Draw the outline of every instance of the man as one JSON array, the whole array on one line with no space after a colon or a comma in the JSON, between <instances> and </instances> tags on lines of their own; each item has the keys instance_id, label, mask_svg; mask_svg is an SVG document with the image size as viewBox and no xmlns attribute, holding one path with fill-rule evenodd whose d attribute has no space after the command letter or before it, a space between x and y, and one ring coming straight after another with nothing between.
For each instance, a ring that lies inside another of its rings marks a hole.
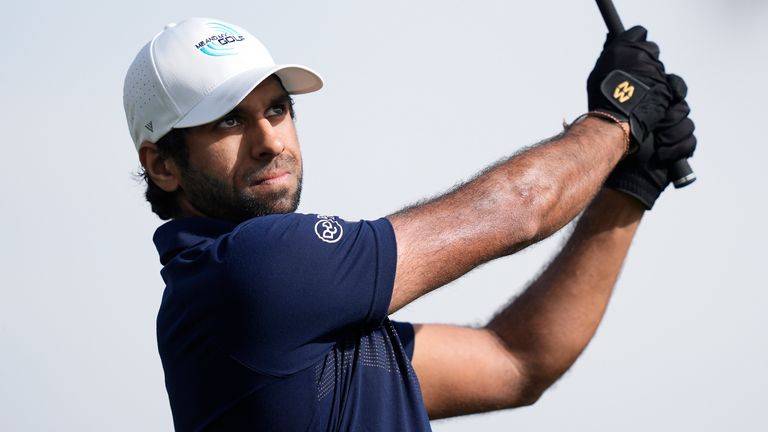
<instances>
[{"instance_id":1,"label":"man","mask_svg":"<svg viewBox=\"0 0 768 432\"><path fill-rule=\"evenodd\" d=\"M668 184L666 166L692 154L696 143L682 79L665 73L656 45L647 41L644 28L633 28L607 43L588 81L589 114L566 128L564 133L483 170L473 180L437 198L374 221L347 222L334 216L297 214L303 168L290 95L319 90L323 81L310 69L295 65L275 65L267 50L247 30L219 20L196 18L168 26L139 52L126 77L124 99L129 126L148 183L147 198L161 219L171 219L154 233L166 286L157 322L158 342L176 429L180 430L360 430L405 431L429 430L429 420L531 404L570 367L595 332L640 219ZM424 294L459 277L484 262L513 253L554 233L584 210L582 217L564 249L530 287L482 328L391 322L387 316ZM603 88L619 73L623 90L648 91L634 99ZM611 98L632 100L630 109Z\"/></svg>"}]
</instances>

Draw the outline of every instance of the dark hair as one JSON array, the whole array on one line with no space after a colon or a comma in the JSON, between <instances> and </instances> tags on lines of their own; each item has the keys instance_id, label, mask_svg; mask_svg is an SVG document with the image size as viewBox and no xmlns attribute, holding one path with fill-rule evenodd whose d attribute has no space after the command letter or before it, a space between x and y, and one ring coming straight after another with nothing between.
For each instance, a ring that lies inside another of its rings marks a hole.
<instances>
[{"instance_id":1,"label":"dark hair","mask_svg":"<svg viewBox=\"0 0 768 432\"><path fill-rule=\"evenodd\" d=\"M178 191L170 192L165 191L159 187L153 182L146 169L141 169L139 174L143 180L147 183L147 188L145 194L146 200L150 203L152 211L158 215L162 220L167 220L177 216L180 212L177 196ZM173 129L158 140L156 144L159 156L164 159L169 158L175 162L177 166L183 170L187 169L189 164L188 157L189 156L185 138L185 129Z\"/></svg>"}]
</instances>

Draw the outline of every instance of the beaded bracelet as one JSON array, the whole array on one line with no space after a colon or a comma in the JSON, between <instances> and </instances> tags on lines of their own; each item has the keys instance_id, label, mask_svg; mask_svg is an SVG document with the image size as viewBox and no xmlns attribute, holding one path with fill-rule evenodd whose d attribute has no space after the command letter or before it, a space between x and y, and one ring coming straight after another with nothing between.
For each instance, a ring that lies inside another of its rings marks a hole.
<instances>
[{"instance_id":1,"label":"beaded bracelet","mask_svg":"<svg viewBox=\"0 0 768 432\"><path fill-rule=\"evenodd\" d=\"M566 131L571 128L575 124L582 119L589 116L600 118L611 121L621 128L624 137L625 145L625 149L623 155L626 156L630 149L630 138L629 134L623 125L621 120L614 116L608 113L599 111L592 111L579 115L575 120L569 124L563 120L563 126Z\"/></svg>"}]
</instances>

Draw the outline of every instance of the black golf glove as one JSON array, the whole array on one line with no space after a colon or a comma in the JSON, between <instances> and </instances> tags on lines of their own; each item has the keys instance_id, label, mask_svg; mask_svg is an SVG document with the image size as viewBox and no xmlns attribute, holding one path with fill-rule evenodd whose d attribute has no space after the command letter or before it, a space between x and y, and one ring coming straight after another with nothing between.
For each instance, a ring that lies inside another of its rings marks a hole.
<instances>
[{"instance_id":1,"label":"black golf glove","mask_svg":"<svg viewBox=\"0 0 768 432\"><path fill-rule=\"evenodd\" d=\"M687 93L687 88L682 78L675 75L669 75L668 80L670 87L673 91L673 105L658 124L654 134L638 147L637 151L629 155L617 165L605 182L605 186L621 191L634 197L644 204L645 208L650 210L661 193L673 179L668 179L668 167L677 160L686 158L692 155L696 146L696 138L694 134L695 125L689 117L690 108L684 99Z\"/></svg>"},{"instance_id":2,"label":"black golf glove","mask_svg":"<svg viewBox=\"0 0 768 432\"><path fill-rule=\"evenodd\" d=\"M589 110L607 112L622 120L629 121L634 147L645 143L665 114L673 97L671 89L666 77L664 66L659 60L659 47L654 43L646 40L647 32L645 28L636 26L616 36L609 36L603 50L587 80L588 102Z\"/></svg>"},{"instance_id":3,"label":"black golf glove","mask_svg":"<svg viewBox=\"0 0 768 432\"><path fill-rule=\"evenodd\" d=\"M687 86L682 78L676 75L670 74L667 78L674 95L673 105L659 124L654 132L656 143L655 161L661 165L667 167L679 160L691 157L695 150L697 142L694 132L695 128L693 121L689 118L690 108L685 100L687 93Z\"/></svg>"}]
</instances>

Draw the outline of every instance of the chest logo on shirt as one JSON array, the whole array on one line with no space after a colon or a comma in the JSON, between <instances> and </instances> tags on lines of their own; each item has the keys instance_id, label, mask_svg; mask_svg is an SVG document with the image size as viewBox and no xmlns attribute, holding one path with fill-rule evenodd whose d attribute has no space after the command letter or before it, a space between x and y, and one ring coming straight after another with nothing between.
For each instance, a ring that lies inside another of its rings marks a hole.
<instances>
[{"instance_id":1,"label":"chest logo on shirt","mask_svg":"<svg viewBox=\"0 0 768 432\"><path fill-rule=\"evenodd\" d=\"M314 228L315 232L319 239L327 243L337 243L342 237L343 233L343 229L340 223L332 216L326 216L318 215L317 218L319 219Z\"/></svg>"}]
</instances>

